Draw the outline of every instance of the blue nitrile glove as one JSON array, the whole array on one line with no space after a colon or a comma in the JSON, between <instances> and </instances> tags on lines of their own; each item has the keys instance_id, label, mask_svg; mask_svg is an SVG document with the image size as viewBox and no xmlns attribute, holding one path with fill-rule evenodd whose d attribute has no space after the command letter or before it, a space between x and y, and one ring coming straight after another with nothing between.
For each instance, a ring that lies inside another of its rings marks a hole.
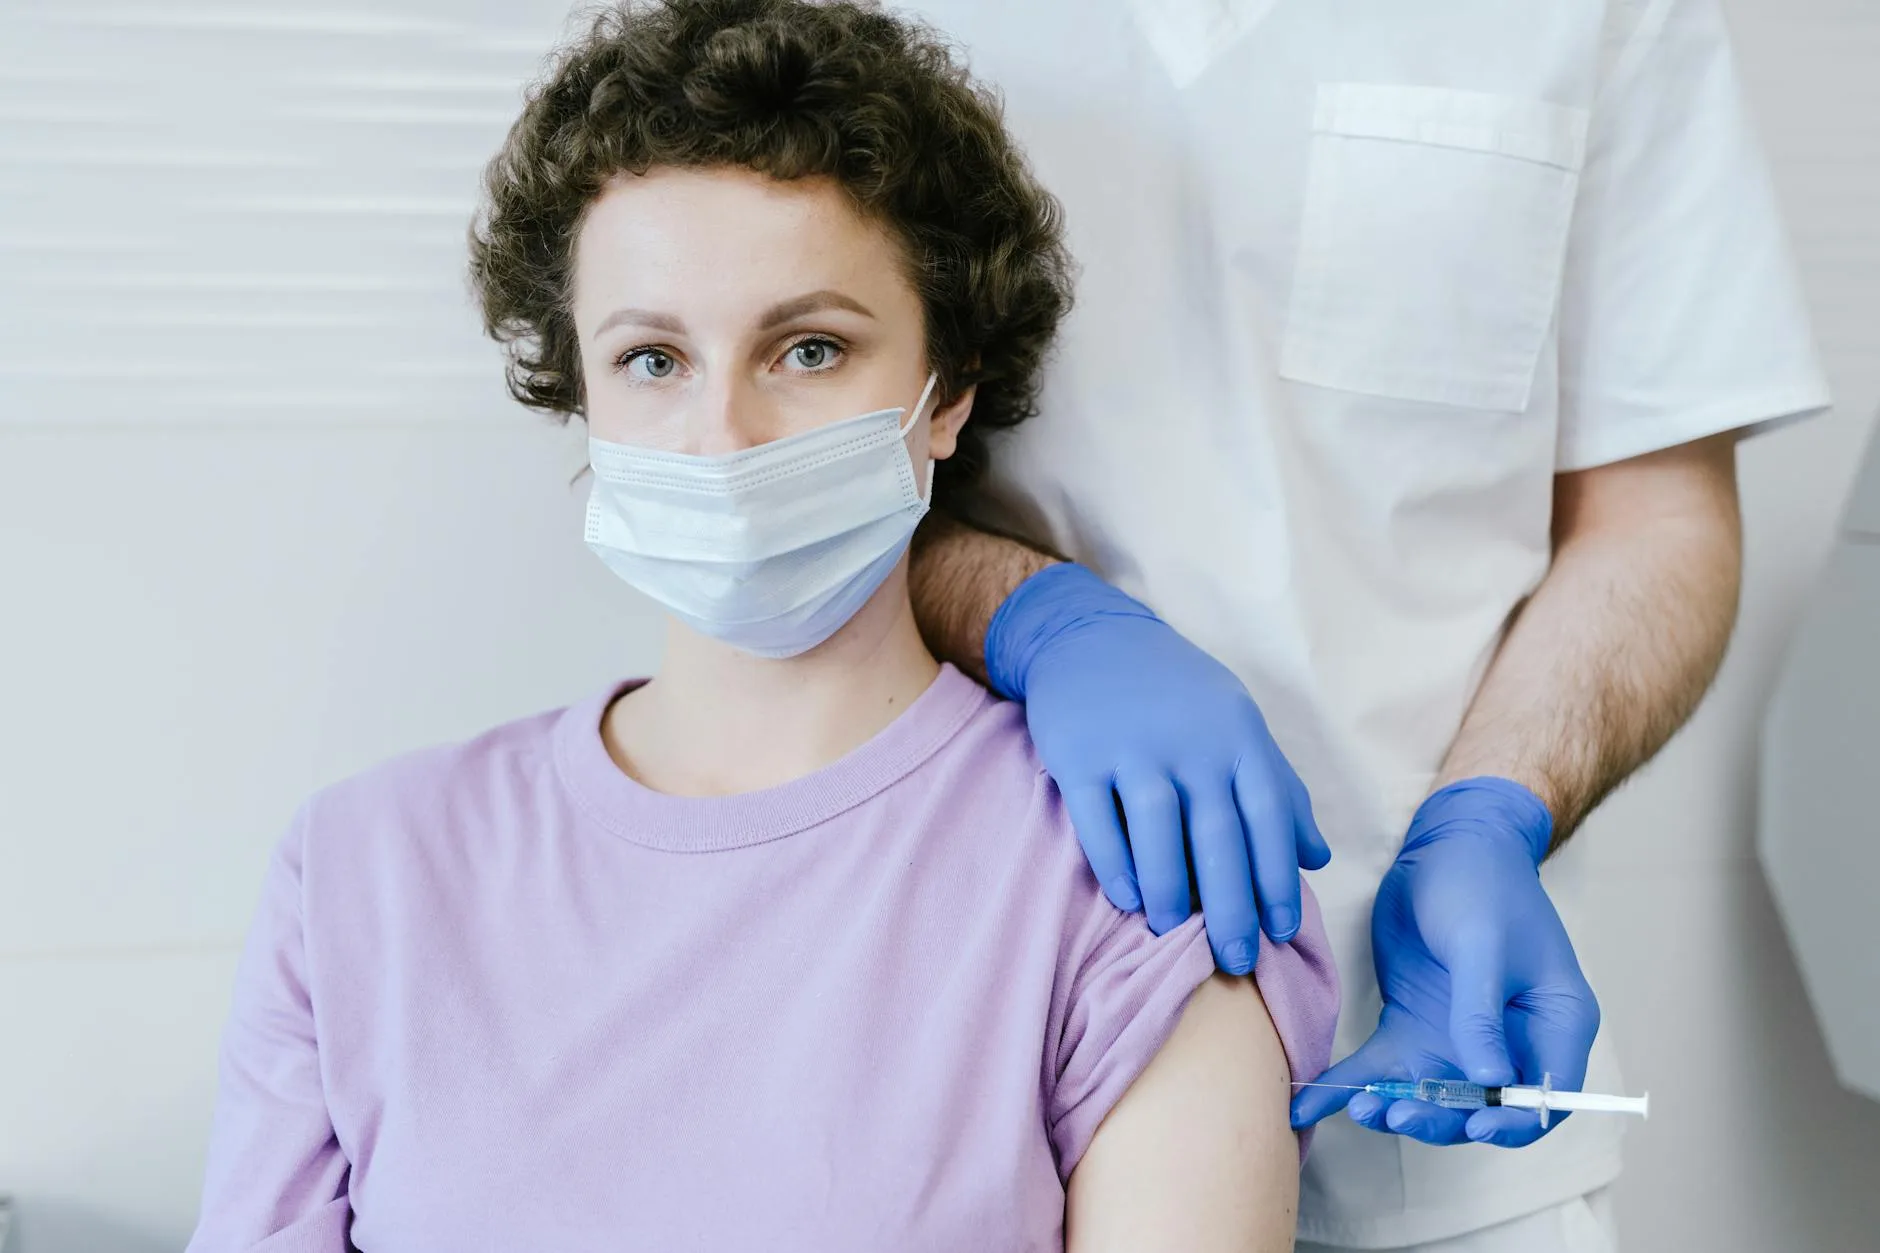
<instances>
[{"instance_id":1,"label":"blue nitrile glove","mask_svg":"<svg viewBox=\"0 0 1880 1253\"><path fill-rule=\"evenodd\" d=\"M1431 795L1417 811L1397 860L1383 878L1372 913L1373 956L1384 1004L1378 1028L1356 1052L1328 1069L1317 1082L1359 1086L1383 1079L1464 1078L1483 1085L1538 1084L1550 1072L1556 1088L1581 1089L1601 1013L1537 871L1551 839L1552 817L1533 792L1506 779L1484 777L1457 782ZM1402 1133L1432 1144L1483 1142L1520 1148L1544 1134L1535 1111L1508 1108L1456 1111L1413 1100L1388 1101L1368 1093L1305 1087L1292 1100L1293 1126L1310 1126L1348 1103L1352 1119L1374 1130Z\"/></svg>"},{"instance_id":2,"label":"blue nitrile glove","mask_svg":"<svg viewBox=\"0 0 1880 1253\"><path fill-rule=\"evenodd\" d=\"M988 627L985 655L990 682L1003 696L1024 702L1030 732L1044 766L1058 786L1087 859L1110 901L1127 912L1142 909L1158 935L1190 917L1190 852L1213 953L1221 969L1242 975L1254 967L1261 927L1276 943L1292 939L1301 921L1299 866L1317 870L1331 855L1314 822L1306 789L1275 744L1256 705L1239 679L1140 604L1080 565L1059 563L1027 579L1003 604Z\"/></svg>"}]
</instances>

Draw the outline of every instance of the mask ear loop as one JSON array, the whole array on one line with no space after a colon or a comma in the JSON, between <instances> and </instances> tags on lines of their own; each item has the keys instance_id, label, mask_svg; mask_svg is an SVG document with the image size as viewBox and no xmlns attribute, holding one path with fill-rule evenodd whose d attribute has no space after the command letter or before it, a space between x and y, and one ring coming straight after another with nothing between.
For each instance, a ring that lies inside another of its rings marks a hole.
<instances>
[{"instance_id":1,"label":"mask ear loop","mask_svg":"<svg viewBox=\"0 0 1880 1253\"><path fill-rule=\"evenodd\" d=\"M906 422L899 430L903 440L919 420L921 413L937 384L937 372L930 372L929 377ZM926 460L925 479L922 495L923 503L930 504L931 500L935 461L930 455Z\"/></svg>"}]
</instances>

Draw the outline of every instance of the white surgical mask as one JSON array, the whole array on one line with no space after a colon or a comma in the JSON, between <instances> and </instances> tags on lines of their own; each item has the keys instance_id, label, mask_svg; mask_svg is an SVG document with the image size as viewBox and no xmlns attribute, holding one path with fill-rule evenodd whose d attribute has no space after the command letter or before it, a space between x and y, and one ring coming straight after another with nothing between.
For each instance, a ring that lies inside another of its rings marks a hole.
<instances>
[{"instance_id":1,"label":"white surgical mask","mask_svg":"<svg viewBox=\"0 0 1880 1253\"><path fill-rule=\"evenodd\" d=\"M897 408L869 413L729 454L705 456L657 451L590 438L589 447L594 480L586 515L585 541L618 576L659 603L693 629L760 657L791 657L817 646L841 628L875 592L897 564L929 503L932 460L918 481L904 443L936 385L932 374L911 412Z\"/></svg>"}]
</instances>

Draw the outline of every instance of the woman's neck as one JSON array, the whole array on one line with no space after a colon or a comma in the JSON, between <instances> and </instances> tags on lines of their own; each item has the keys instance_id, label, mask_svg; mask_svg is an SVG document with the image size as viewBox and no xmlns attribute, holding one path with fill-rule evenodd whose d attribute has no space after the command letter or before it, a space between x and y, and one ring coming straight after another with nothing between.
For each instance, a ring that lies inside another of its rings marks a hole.
<instances>
[{"instance_id":1,"label":"woman's neck","mask_svg":"<svg viewBox=\"0 0 1880 1253\"><path fill-rule=\"evenodd\" d=\"M617 766L653 790L679 795L727 795L775 786L825 767L874 736L907 709L937 676L940 668L920 637L908 598L904 563L849 622L824 644L792 659L760 659L674 624L670 629L665 660L651 682L616 701L605 717L602 736Z\"/></svg>"}]
</instances>

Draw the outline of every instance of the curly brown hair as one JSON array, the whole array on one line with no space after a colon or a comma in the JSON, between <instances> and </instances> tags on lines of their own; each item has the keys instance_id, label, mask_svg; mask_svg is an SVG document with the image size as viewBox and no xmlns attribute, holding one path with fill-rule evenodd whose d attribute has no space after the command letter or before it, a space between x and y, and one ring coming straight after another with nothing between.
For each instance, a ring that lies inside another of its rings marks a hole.
<instances>
[{"instance_id":1,"label":"curly brown hair","mask_svg":"<svg viewBox=\"0 0 1880 1253\"><path fill-rule=\"evenodd\" d=\"M1057 201L1037 183L1003 125L999 97L971 80L942 39L927 28L863 3L798 0L663 0L623 3L596 13L584 35L558 51L484 175L485 203L470 231L471 276L487 333L505 345L509 391L520 403L567 418L585 414L579 347L571 310L574 245L585 213L613 176L661 167L740 166L783 181L823 175L837 182L861 213L889 228L900 241L924 312L927 355L945 398L977 384L973 410L954 456L936 469L936 496L970 482L985 466L987 437L1036 413L1041 366L1056 327L1070 306L1072 269Z\"/></svg>"}]
</instances>

